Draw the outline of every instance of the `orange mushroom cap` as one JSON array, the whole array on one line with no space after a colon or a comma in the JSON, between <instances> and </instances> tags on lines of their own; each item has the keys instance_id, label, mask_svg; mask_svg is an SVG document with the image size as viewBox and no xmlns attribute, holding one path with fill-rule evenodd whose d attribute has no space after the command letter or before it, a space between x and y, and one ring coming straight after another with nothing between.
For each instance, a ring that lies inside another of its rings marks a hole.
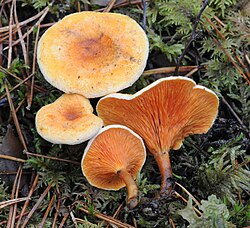
<instances>
[{"instance_id":1,"label":"orange mushroom cap","mask_svg":"<svg viewBox=\"0 0 250 228\"><path fill-rule=\"evenodd\" d=\"M102 129L94 138L89 141L84 153L82 160L82 170L85 177L86 177L90 184L96 187L107 190L118 190L127 185L128 193L128 202L132 208L138 203L135 199L137 195L137 188L134 180L144 164L146 157L146 153L142 138L125 126L116 125L112 125Z\"/></svg>"},{"instance_id":2,"label":"orange mushroom cap","mask_svg":"<svg viewBox=\"0 0 250 228\"><path fill-rule=\"evenodd\" d=\"M53 103L45 106L40 109L37 113L35 122L37 131L43 138L52 143L59 144L67 144L72 145L81 143L91 138L102 128L103 122L100 118L92 114L93 109L88 99L80 95L74 94L64 94Z\"/></svg>"},{"instance_id":3,"label":"orange mushroom cap","mask_svg":"<svg viewBox=\"0 0 250 228\"><path fill-rule=\"evenodd\" d=\"M193 80L183 77L167 77L169 78L160 79L133 95L121 94L111 94L101 99L97 105L97 110L98 114L103 120L105 125L116 124L121 124L130 128L142 137L146 145L155 158L159 166L162 176L168 178L172 176L172 172L169 157L169 150L180 148L185 137L191 134L197 134L206 133L212 125L217 115L218 109L218 98L215 93L205 87L196 85ZM167 188L165 185L164 179L162 185L162 190Z\"/></svg>"},{"instance_id":4,"label":"orange mushroom cap","mask_svg":"<svg viewBox=\"0 0 250 228\"><path fill-rule=\"evenodd\" d=\"M67 93L77 93L89 98L99 97L111 93L116 92L130 86L139 78L145 67L149 50L147 37L144 31L134 20L127 16L121 14L92 12L75 13L67 16L48 29L41 38L38 45L37 57L39 66L46 80L55 87Z\"/></svg>"}]
</instances>

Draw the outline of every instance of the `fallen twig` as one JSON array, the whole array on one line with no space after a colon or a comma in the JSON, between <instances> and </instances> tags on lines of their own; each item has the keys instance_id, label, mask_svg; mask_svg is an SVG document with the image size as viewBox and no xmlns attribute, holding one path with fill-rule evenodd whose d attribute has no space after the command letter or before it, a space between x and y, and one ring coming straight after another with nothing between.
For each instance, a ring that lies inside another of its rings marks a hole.
<instances>
[{"instance_id":1,"label":"fallen twig","mask_svg":"<svg viewBox=\"0 0 250 228\"><path fill-rule=\"evenodd\" d=\"M38 42L40 31L40 23L39 21L38 28L36 35L34 50L33 55L32 72L32 74L35 74L36 66L36 60L37 50ZM31 81L30 91L27 97L27 104L28 104L26 108L29 110L30 110L33 99L34 91L34 76Z\"/></svg>"},{"instance_id":2,"label":"fallen twig","mask_svg":"<svg viewBox=\"0 0 250 228\"><path fill-rule=\"evenodd\" d=\"M14 3L13 1L11 6L10 13L9 28L9 44L8 57L7 68L9 68L11 64L12 60L12 26L11 26L13 23L13 13L14 7Z\"/></svg>"},{"instance_id":3,"label":"fallen twig","mask_svg":"<svg viewBox=\"0 0 250 228\"><path fill-rule=\"evenodd\" d=\"M17 222L16 228L18 228L20 226L22 218L29 203L30 199L30 198L32 195L34 191L39 179L39 175L37 174L35 179L30 190L28 194L27 199L24 204L21 212L19 216L19 218Z\"/></svg>"},{"instance_id":4,"label":"fallen twig","mask_svg":"<svg viewBox=\"0 0 250 228\"><path fill-rule=\"evenodd\" d=\"M193 198L192 199L196 204L197 205L201 205L197 199L196 201L196 198L183 186L177 182L174 183L179 186L183 191L184 189L184 193L185 191L189 196L189 197Z\"/></svg>"},{"instance_id":5,"label":"fallen twig","mask_svg":"<svg viewBox=\"0 0 250 228\"><path fill-rule=\"evenodd\" d=\"M19 23L20 28L21 27L28 24L29 23L35 20L41 16L47 9L47 7L45 8L37 14L24 21ZM13 29L17 27L16 23L11 25L0 28L0 33L4 32L8 32L11 29Z\"/></svg>"},{"instance_id":6,"label":"fallen twig","mask_svg":"<svg viewBox=\"0 0 250 228\"><path fill-rule=\"evenodd\" d=\"M22 143L23 146L26 151L28 150L26 144L25 140L22 133L20 126L15 110L11 97L9 91L6 81L5 77L4 79L4 85L8 100L10 108L14 122L18 133L19 138Z\"/></svg>"},{"instance_id":7,"label":"fallen twig","mask_svg":"<svg viewBox=\"0 0 250 228\"><path fill-rule=\"evenodd\" d=\"M70 214L70 212L67 212L64 216L59 226L59 228L63 228L64 224L67 220Z\"/></svg>"},{"instance_id":8,"label":"fallen twig","mask_svg":"<svg viewBox=\"0 0 250 228\"><path fill-rule=\"evenodd\" d=\"M12 92L27 81L32 77L35 75L33 74L32 74L27 77L22 81L15 86L10 90L9 89L10 94ZM3 94L0 98L0 100L4 98L6 95L7 97L7 93Z\"/></svg>"},{"instance_id":9,"label":"fallen twig","mask_svg":"<svg viewBox=\"0 0 250 228\"><path fill-rule=\"evenodd\" d=\"M179 68L186 53L188 49L191 44L196 38L196 30L202 14L207 6L208 6L209 2L209 0L205 0L200 10L200 11L197 16L194 25L193 23L193 27L190 39L189 40L182 53L178 59L175 71L175 75L178 75L179 69Z\"/></svg>"},{"instance_id":10,"label":"fallen twig","mask_svg":"<svg viewBox=\"0 0 250 228\"><path fill-rule=\"evenodd\" d=\"M198 66L197 68L195 68L185 75L185 77L189 77L193 75L193 74L199 70Z\"/></svg>"},{"instance_id":11,"label":"fallen twig","mask_svg":"<svg viewBox=\"0 0 250 228\"><path fill-rule=\"evenodd\" d=\"M0 175L16 175L17 173L17 171L10 172L6 171L2 171L4 172L0 172ZM30 172L23 172L24 175L29 175L32 173Z\"/></svg>"},{"instance_id":12,"label":"fallen twig","mask_svg":"<svg viewBox=\"0 0 250 228\"><path fill-rule=\"evenodd\" d=\"M142 75L146 76L148 75L157 74L170 73L174 73L176 68L177 67L161 67L163 68L158 68L144 71ZM178 73L179 72L188 72L195 69L198 69L198 66L181 66L180 65Z\"/></svg>"},{"instance_id":13,"label":"fallen twig","mask_svg":"<svg viewBox=\"0 0 250 228\"><path fill-rule=\"evenodd\" d=\"M123 223L120 221L106 215L96 212L94 212L93 215L98 218L103 220L109 223L117 226L123 228L135 228L135 227L130 225L126 223ZM88 214L90 214L89 210L84 206L83 206L78 209Z\"/></svg>"},{"instance_id":14,"label":"fallen twig","mask_svg":"<svg viewBox=\"0 0 250 228\"><path fill-rule=\"evenodd\" d=\"M17 14L16 5L16 0L13 1L14 7L14 17L17 29L18 34L20 41L23 53L25 65L26 64L28 67L29 63L29 59L26 47L23 36L19 22ZM27 71L29 70L27 69L26 69ZM29 74L28 71L27 73Z\"/></svg>"},{"instance_id":15,"label":"fallen twig","mask_svg":"<svg viewBox=\"0 0 250 228\"><path fill-rule=\"evenodd\" d=\"M226 105L235 118L242 127L243 130L248 134L248 138L250 138L250 133L248 129L236 113L230 105L222 95L221 96L222 102Z\"/></svg>"},{"instance_id":16,"label":"fallen twig","mask_svg":"<svg viewBox=\"0 0 250 228\"><path fill-rule=\"evenodd\" d=\"M123 0L125 1L120 3L114 4L115 5L111 8L117 8L129 5L140 4L141 4L141 0L133 0L127 1L129 0ZM95 10L97 12L101 12L106 8L103 8Z\"/></svg>"},{"instance_id":17,"label":"fallen twig","mask_svg":"<svg viewBox=\"0 0 250 228\"><path fill-rule=\"evenodd\" d=\"M75 218L76 222L86 225L83 227L96 227L96 224L94 224L86 220L81 219L79 218ZM115 228L117 227L116 225Z\"/></svg>"},{"instance_id":18,"label":"fallen twig","mask_svg":"<svg viewBox=\"0 0 250 228\"><path fill-rule=\"evenodd\" d=\"M20 101L22 102L19 102L18 106L15 110L16 114L17 113L23 104L25 100L25 98L24 98Z\"/></svg>"},{"instance_id":19,"label":"fallen twig","mask_svg":"<svg viewBox=\"0 0 250 228\"><path fill-rule=\"evenodd\" d=\"M250 68L250 60L246 52L244 55L244 56Z\"/></svg>"},{"instance_id":20,"label":"fallen twig","mask_svg":"<svg viewBox=\"0 0 250 228\"><path fill-rule=\"evenodd\" d=\"M23 38L25 38L33 32L35 26L36 26L43 21L43 20L49 11L49 7L46 7L42 15L36 23L23 35ZM22 41L21 40L20 38L11 44L13 45L11 46L14 46L18 44L18 43ZM8 46L3 49L5 50L9 49L9 46Z\"/></svg>"},{"instance_id":21,"label":"fallen twig","mask_svg":"<svg viewBox=\"0 0 250 228\"><path fill-rule=\"evenodd\" d=\"M19 158L14 157L12 156L0 154L0 159L12 160L13 161L24 163L26 162L26 160Z\"/></svg>"},{"instance_id":22,"label":"fallen twig","mask_svg":"<svg viewBox=\"0 0 250 228\"><path fill-rule=\"evenodd\" d=\"M3 44L4 43L0 42L0 65L4 64L3 63ZM3 11L3 7L1 7L0 14L0 18L2 18ZM2 27L2 20L0 20L0 27Z\"/></svg>"},{"instance_id":23,"label":"fallen twig","mask_svg":"<svg viewBox=\"0 0 250 228\"><path fill-rule=\"evenodd\" d=\"M224 49L216 38L212 36L211 32L210 31L207 27L203 22L201 22L203 26L212 38L213 40L216 44L223 52L227 57L236 69L242 76L247 82L249 84L250 84L250 80L248 78L238 65L236 63L229 53Z\"/></svg>"},{"instance_id":24,"label":"fallen twig","mask_svg":"<svg viewBox=\"0 0 250 228\"><path fill-rule=\"evenodd\" d=\"M120 204L118 208L116 210L112 217L113 218L115 219L118 215L120 212L122 208L123 204ZM109 223L106 227L107 228L109 227Z\"/></svg>"},{"instance_id":25,"label":"fallen twig","mask_svg":"<svg viewBox=\"0 0 250 228\"><path fill-rule=\"evenodd\" d=\"M19 198L8 200L9 201L0 202L0 209L2 209L7 206L9 206L13 204L25 201L30 198L28 197L21 197L23 198Z\"/></svg>"},{"instance_id":26,"label":"fallen twig","mask_svg":"<svg viewBox=\"0 0 250 228\"><path fill-rule=\"evenodd\" d=\"M70 211L70 215L73 222L75 226L75 228L79 228L78 227L75 216L74 215L71 209Z\"/></svg>"},{"instance_id":27,"label":"fallen twig","mask_svg":"<svg viewBox=\"0 0 250 228\"><path fill-rule=\"evenodd\" d=\"M24 80L22 79L14 74L13 74L9 71L0 65L0 71L5 73L9 75L22 82ZM37 86L35 86L36 90L37 90L41 92L47 92L47 90L41 87ZM28 84L30 84L26 81L23 83Z\"/></svg>"},{"instance_id":28,"label":"fallen twig","mask_svg":"<svg viewBox=\"0 0 250 228\"><path fill-rule=\"evenodd\" d=\"M110 12L110 11L113 7L116 1L117 0L110 0L108 4L104 10L102 11L105 12Z\"/></svg>"},{"instance_id":29,"label":"fallen twig","mask_svg":"<svg viewBox=\"0 0 250 228\"><path fill-rule=\"evenodd\" d=\"M40 224L39 223L39 228L43 228L43 226L50 211L53 205L55 198L55 194L53 194L51 198L50 202L46 210L42 220Z\"/></svg>"},{"instance_id":30,"label":"fallen twig","mask_svg":"<svg viewBox=\"0 0 250 228\"><path fill-rule=\"evenodd\" d=\"M56 226L57 217L58 217L60 211L61 201L61 195L59 191L59 195L56 208L56 212L54 218L52 226L52 228L55 228Z\"/></svg>"},{"instance_id":31,"label":"fallen twig","mask_svg":"<svg viewBox=\"0 0 250 228\"><path fill-rule=\"evenodd\" d=\"M177 197L181 198L181 199L186 203L189 201L186 199L177 192L175 190L174 193ZM197 213L198 214L201 216L202 215L202 211L201 213L197 208L193 206L193 208Z\"/></svg>"},{"instance_id":32,"label":"fallen twig","mask_svg":"<svg viewBox=\"0 0 250 228\"><path fill-rule=\"evenodd\" d=\"M172 228L176 228L176 227L172 219L170 218L169 217L169 222L172 227Z\"/></svg>"},{"instance_id":33,"label":"fallen twig","mask_svg":"<svg viewBox=\"0 0 250 228\"><path fill-rule=\"evenodd\" d=\"M52 186L53 182L51 182L47 187L40 197L37 201L36 203L26 218L23 223L21 227L24 228L25 228L29 220L35 211L41 203L42 201L45 197L49 191Z\"/></svg>"},{"instance_id":34,"label":"fallen twig","mask_svg":"<svg viewBox=\"0 0 250 228\"><path fill-rule=\"evenodd\" d=\"M11 199L13 200L15 196L16 188L18 180L21 170L21 166L19 166L18 171L16 175L12 189ZM7 227L10 228L12 223L13 214L14 210L13 204L11 204L10 207L8 219Z\"/></svg>"},{"instance_id":35,"label":"fallen twig","mask_svg":"<svg viewBox=\"0 0 250 228\"><path fill-rule=\"evenodd\" d=\"M238 55L233 48L231 49L237 60L245 70L246 72L247 77L250 79L250 73L249 73L247 68L246 66ZM221 38L223 40L225 40L226 39L224 35L220 32L213 22L206 16L204 16L204 17L209 24L213 27L216 32Z\"/></svg>"},{"instance_id":36,"label":"fallen twig","mask_svg":"<svg viewBox=\"0 0 250 228\"><path fill-rule=\"evenodd\" d=\"M68 163L71 163L76 165L80 165L80 163L78 162L66 159L65 159L54 157L43 155L33 153L27 152L29 151L24 151L24 153L30 156L40 157L49 159L54 160L60 161Z\"/></svg>"},{"instance_id":37,"label":"fallen twig","mask_svg":"<svg viewBox=\"0 0 250 228\"><path fill-rule=\"evenodd\" d=\"M215 16L213 16L216 21L220 27L225 27L226 26L218 17L214 15Z\"/></svg>"},{"instance_id":38,"label":"fallen twig","mask_svg":"<svg viewBox=\"0 0 250 228\"><path fill-rule=\"evenodd\" d=\"M1 226L7 223L8 222L6 219L5 221L1 221L0 223L0 227ZM24 213L23 216L27 216L25 215L29 214L30 211L28 211ZM21 217L19 216L21 215L17 215L15 218L15 220ZM43 207L41 206L39 207L37 208L40 209Z\"/></svg>"},{"instance_id":39,"label":"fallen twig","mask_svg":"<svg viewBox=\"0 0 250 228\"><path fill-rule=\"evenodd\" d=\"M21 180L23 171L22 167L20 165L20 168L21 170L19 175L16 189L15 196L15 197L17 200L18 196L20 185ZM17 203L15 203L14 206L13 213L11 221L11 226L9 227L14 228L15 223L15 219L17 210Z\"/></svg>"}]
</instances>

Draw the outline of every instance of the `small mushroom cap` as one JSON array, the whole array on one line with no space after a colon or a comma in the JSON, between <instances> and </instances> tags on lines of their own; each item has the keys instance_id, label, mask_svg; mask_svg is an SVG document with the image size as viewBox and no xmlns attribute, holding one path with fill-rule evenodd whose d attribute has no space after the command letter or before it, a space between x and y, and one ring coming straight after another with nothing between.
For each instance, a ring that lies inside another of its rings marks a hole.
<instances>
[{"instance_id":1,"label":"small mushroom cap","mask_svg":"<svg viewBox=\"0 0 250 228\"><path fill-rule=\"evenodd\" d=\"M145 161L146 157L146 151L142 139L135 133L128 128L124 126L118 125L112 125L103 128L94 138L89 141L84 153L82 160L82 170L85 177L86 177L90 184L96 187L107 190L118 190L126 185L125 184L118 174L122 169L126 169L131 175L135 179L137 174L141 169Z\"/></svg>"},{"instance_id":2,"label":"small mushroom cap","mask_svg":"<svg viewBox=\"0 0 250 228\"><path fill-rule=\"evenodd\" d=\"M92 12L85 11L80 13L75 13L67 16L48 29L41 38L38 45L37 57L39 66L46 80L55 87L67 93L75 93L80 94L88 98L100 97L110 93L116 92L130 86L139 78L145 67L148 55L149 48L147 36L141 27L134 20L127 16L121 14Z\"/></svg>"},{"instance_id":3,"label":"small mushroom cap","mask_svg":"<svg viewBox=\"0 0 250 228\"><path fill-rule=\"evenodd\" d=\"M212 125L217 115L218 109L218 98L215 93L205 87L196 85L193 80L183 77L167 77L169 78L160 79L133 95L119 94L111 94L101 99L97 105L97 110L98 114L103 120L105 125L116 124L121 124L130 128L142 137L145 143L152 154L162 153L174 149L179 149L185 137L192 134L197 134L206 133Z\"/></svg>"},{"instance_id":4,"label":"small mushroom cap","mask_svg":"<svg viewBox=\"0 0 250 228\"><path fill-rule=\"evenodd\" d=\"M103 122L100 118L92 114L93 109L88 99L80 95L74 94L64 94L53 103L43 107L37 112L36 119L36 127L37 131L43 138L52 143L59 144L68 144L70 145L79 144L91 138L102 128Z\"/></svg>"}]
</instances>

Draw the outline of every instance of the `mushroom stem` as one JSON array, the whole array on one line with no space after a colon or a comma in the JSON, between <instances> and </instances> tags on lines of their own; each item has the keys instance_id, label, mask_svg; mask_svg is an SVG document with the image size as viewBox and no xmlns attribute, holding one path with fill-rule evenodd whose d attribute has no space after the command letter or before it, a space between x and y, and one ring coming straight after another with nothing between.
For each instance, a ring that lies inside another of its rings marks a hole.
<instances>
[{"instance_id":1,"label":"mushroom stem","mask_svg":"<svg viewBox=\"0 0 250 228\"><path fill-rule=\"evenodd\" d=\"M132 176L127 170L128 169L121 169L123 170L119 170L117 173L122 180L123 180L126 185L127 189L127 204L130 209L132 209L137 206L138 202L137 197L138 193L138 189L133 177Z\"/></svg>"},{"instance_id":2,"label":"mushroom stem","mask_svg":"<svg viewBox=\"0 0 250 228\"><path fill-rule=\"evenodd\" d=\"M171 180L170 180L172 177L172 169L169 155L169 151L165 151L167 152L158 153L154 155L154 157L158 165L161 175L162 179L161 184L161 188L160 193L163 194L169 194L171 191Z\"/></svg>"}]
</instances>

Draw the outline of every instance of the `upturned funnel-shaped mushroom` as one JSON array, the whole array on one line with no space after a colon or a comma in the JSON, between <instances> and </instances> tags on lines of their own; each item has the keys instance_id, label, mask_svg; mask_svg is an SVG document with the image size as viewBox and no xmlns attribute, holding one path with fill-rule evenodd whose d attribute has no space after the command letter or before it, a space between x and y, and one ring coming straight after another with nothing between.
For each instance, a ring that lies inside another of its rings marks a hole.
<instances>
[{"instance_id":1,"label":"upturned funnel-shaped mushroom","mask_svg":"<svg viewBox=\"0 0 250 228\"><path fill-rule=\"evenodd\" d=\"M172 175L172 171L170 162L169 153L170 149L176 150L180 148L185 137L192 134L197 134L206 133L212 125L217 115L218 107L218 98L212 91L202 86L197 86L193 80L183 77L170 77L168 78L160 79L133 95L119 94L111 94L101 99L97 106L98 115L103 119L105 125L115 124L119 124L127 126L141 136L149 150L153 155L158 165L162 177L161 192L163 193L169 191L171 187L169 179Z\"/></svg>"},{"instance_id":2,"label":"upturned funnel-shaped mushroom","mask_svg":"<svg viewBox=\"0 0 250 228\"><path fill-rule=\"evenodd\" d=\"M74 94L64 94L53 103L45 106L40 109L37 113L36 118L36 127L37 131L43 138L52 143L59 144L68 144L70 145L79 144L91 138L102 128L103 122L100 118L92 114L93 109L88 99L80 95Z\"/></svg>"},{"instance_id":3,"label":"upturned funnel-shaped mushroom","mask_svg":"<svg viewBox=\"0 0 250 228\"><path fill-rule=\"evenodd\" d=\"M39 66L46 80L55 87L67 93L73 93L80 94L88 98L100 97L110 93L113 93L130 86L139 78L145 67L148 55L149 48L147 36L141 27L131 18L122 14L91 12L86 11L79 13L75 13L67 16L48 29L41 38L38 45L37 58Z\"/></svg>"},{"instance_id":4,"label":"upturned funnel-shaped mushroom","mask_svg":"<svg viewBox=\"0 0 250 228\"><path fill-rule=\"evenodd\" d=\"M94 138L90 140L85 150L82 160L82 170L85 177L86 177L90 184L96 187L107 190L118 190L125 186L127 187L127 204L130 209L134 208L137 204L137 196L138 192L136 184L134 180L144 164L146 157L145 147L141 138L135 133L126 127L118 125L112 125L102 129Z\"/></svg>"}]
</instances>

